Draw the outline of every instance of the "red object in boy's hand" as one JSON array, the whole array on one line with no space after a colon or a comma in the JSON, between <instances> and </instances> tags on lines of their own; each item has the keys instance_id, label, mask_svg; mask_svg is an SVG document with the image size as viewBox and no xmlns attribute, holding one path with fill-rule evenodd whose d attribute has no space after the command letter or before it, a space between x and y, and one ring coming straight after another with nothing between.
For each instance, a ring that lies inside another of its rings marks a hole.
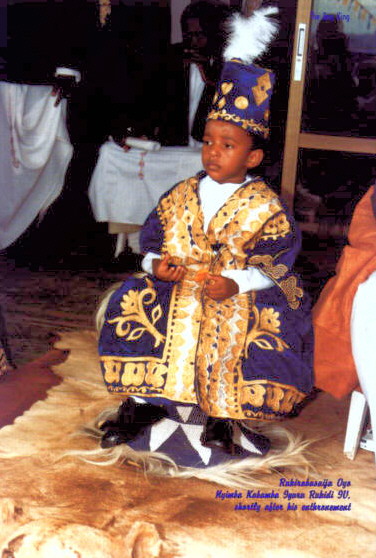
<instances>
[{"instance_id":1,"label":"red object in boy's hand","mask_svg":"<svg viewBox=\"0 0 376 558\"><path fill-rule=\"evenodd\" d=\"M194 279L197 282L204 282L206 279L209 273L209 271L205 270L200 270L195 274Z\"/></svg>"}]
</instances>

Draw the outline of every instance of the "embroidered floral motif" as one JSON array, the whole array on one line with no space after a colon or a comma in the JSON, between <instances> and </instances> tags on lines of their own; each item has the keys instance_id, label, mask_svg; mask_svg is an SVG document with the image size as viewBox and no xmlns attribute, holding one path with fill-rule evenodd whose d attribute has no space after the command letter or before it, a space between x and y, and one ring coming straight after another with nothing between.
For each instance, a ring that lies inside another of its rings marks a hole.
<instances>
[{"instance_id":1,"label":"embroidered floral motif","mask_svg":"<svg viewBox=\"0 0 376 558\"><path fill-rule=\"evenodd\" d=\"M118 385L119 381L129 392L136 393L147 393L150 389L159 391L160 393L165 384L167 373L167 368L164 364L156 362L138 362L132 361L124 362L111 358L103 361L105 381L110 384L114 383ZM114 391L119 391L123 388L117 387L113 387Z\"/></svg>"},{"instance_id":2,"label":"embroidered floral motif","mask_svg":"<svg viewBox=\"0 0 376 558\"><path fill-rule=\"evenodd\" d=\"M300 403L304 399L305 394L294 388L286 385L270 382L260 381L262 382L251 382L244 385L241 391L241 405L250 405L253 407L260 408L265 406L274 413L271 415L262 410L257 412L249 410L244 411L245 415L250 418L261 418L265 419L270 418L276 419L275 413L283 414L291 412L296 404Z\"/></svg>"},{"instance_id":3,"label":"embroidered floral motif","mask_svg":"<svg viewBox=\"0 0 376 558\"><path fill-rule=\"evenodd\" d=\"M113 383L118 383L120 379L120 375L121 367L122 366L121 362L111 359L111 360L103 362L104 370L104 380L110 384Z\"/></svg>"},{"instance_id":4,"label":"embroidered floral motif","mask_svg":"<svg viewBox=\"0 0 376 558\"><path fill-rule=\"evenodd\" d=\"M156 388L160 388L164 386L165 378L167 371L166 367L162 364L158 363L149 363L147 367L147 372L145 378L145 382L150 385Z\"/></svg>"},{"instance_id":5,"label":"embroidered floral motif","mask_svg":"<svg viewBox=\"0 0 376 558\"><path fill-rule=\"evenodd\" d=\"M125 386L141 386L144 381L145 373L145 367L144 363L125 362L123 373L121 379L121 383Z\"/></svg>"},{"instance_id":6,"label":"embroidered floral motif","mask_svg":"<svg viewBox=\"0 0 376 558\"><path fill-rule=\"evenodd\" d=\"M295 276L291 276L285 280L280 282L279 285L281 289L284 293L288 302L289 306L293 309L297 309L300 305L300 301L299 299L303 298L303 289L297 286L297 279Z\"/></svg>"},{"instance_id":7,"label":"embroidered floral motif","mask_svg":"<svg viewBox=\"0 0 376 558\"><path fill-rule=\"evenodd\" d=\"M247 260L247 266L259 266L262 271L269 276L272 280L277 280L284 276L287 273L288 269L287 265L281 264L273 265L275 258L279 256L279 254L276 256L272 256L268 254L266 255L257 255L253 256Z\"/></svg>"},{"instance_id":8,"label":"embroidered floral motif","mask_svg":"<svg viewBox=\"0 0 376 558\"><path fill-rule=\"evenodd\" d=\"M265 387L261 384L254 383L247 386L243 387L241 394L241 404L243 405L248 403L254 407L260 407L263 405L266 392Z\"/></svg>"},{"instance_id":9,"label":"embroidered floral motif","mask_svg":"<svg viewBox=\"0 0 376 558\"><path fill-rule=\"evenodd\" d=\"M248 359L249 353L249 346L253 343L259 348L265 350L275 350L279 352L282 352L290 346L278 336L280 332L280 321L279 319L280 313L271 308L262 308L261 313L254 304L251 311L251 320L254 320L253 326L247 335L246 342L246 356Z\"/></svg>"},{"instance_id":10,"label":"embroidered floral motif","mask_svg":"<svg viewBox=\"0 0 376 558\"><path fill-rule=\"evenodd\" d=\"M218 107L223 110L212 110L209 114L207 118L214 120L221 119L227 121L231 121L237 123L241 123L242 128L246 129L250 127L253 131L262 133L266 139L269 135L269 130L265 126L258 122L253 119L242 119L237 115L229 113L220 105L223 98L217 103Z\"/></svg>"},{"instance_id":11,"label":"embroidered floral motif","mask_svg":"<svg viewBox=\"0 0 376 558\"><path fill-rule=\"evenodd\" d=\"M158 347L165 339L165 336L156 329L155 325L162 316L163 313L160 305L155 306L151 312L151 322L144 309L144 305L149 306L154 302L157 296L153 286L153 282L148 278L145 279L148 287L139 292L133 289L129 290L127 294L124 294L120 305L122 309L122 315L107 321L111 324L116 324L115 334L119 337L124 337L126 341L135 341L141 338L146 331L155 338L154 347ZM130 322L140 323L140 327L133 327Z\"/></svg>"},{"instance_id":12,"label":"embroidered floral motif","mask_svg":"<svg viewBox=\"0 0 376 558\"><path fill-rule=\"evenodd\" d=\"M280 213L272 218L267 222L263 228L261 236L261 240L276 240L279 238L287 236L291 231L291 227L286 215L284 213Z\"/></svg>"},{"instance_id":13,"label":"embroidered floral motif","mask_svg":"<svg viewBox=\"0 0 376 558\"><path fill-rule=\"evenodd\" d=\"M279 412L281 405L285 396L285 392L280 386L273 386L268 386L267 390L266 401L267 406L275 412Z\"/></svg>"}]
</instances>

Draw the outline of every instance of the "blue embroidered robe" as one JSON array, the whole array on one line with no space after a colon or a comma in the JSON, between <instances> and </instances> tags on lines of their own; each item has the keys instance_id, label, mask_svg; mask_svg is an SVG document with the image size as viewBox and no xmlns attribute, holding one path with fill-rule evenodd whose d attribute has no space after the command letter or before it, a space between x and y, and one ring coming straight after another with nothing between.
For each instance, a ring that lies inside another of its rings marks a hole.
<instances>
[{"instance_id":1,"label":"blue embroidered robe","mask_svg":"<svg viewBox=\"0 0 376 558\"><path fill-rule=\"evenodd\" d=\"M212 218L206 232L198 191L201 174L180 183L164 194L144 225L141 237L142 251L173 255L174 263L186 266L187 272L181 283L165 282L146 274L128 278L110 299L99 341L99 351L104 380L110 392L121 392L128 396L155 397L182 403L198 404L208 416L241 419L279 419L295 412L296 408L311 390L313 378L312 369L313 338L309 306L298 278L291 269L300 247L300 234L275 193L261 179L253 179L238 188ZM257 267L275 283L272 288L235 295L221 302L214 301L204 294L204 282L198 281L197 272L204 269L218 275L225 269L244 269L251 266Z\"/></svg>"}]
</instances>

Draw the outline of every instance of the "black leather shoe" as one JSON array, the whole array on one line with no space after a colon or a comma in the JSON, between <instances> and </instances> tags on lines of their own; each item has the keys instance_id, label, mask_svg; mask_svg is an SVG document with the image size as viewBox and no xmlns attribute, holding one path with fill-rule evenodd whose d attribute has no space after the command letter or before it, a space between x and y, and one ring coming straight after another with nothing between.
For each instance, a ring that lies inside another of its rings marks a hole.
<instances>
[{"instance_id":1,"label":"black leather shoe","mask_svg":"<svg viewBox=\"0 0 376 558\"><path fill-rule=\"evenodd\" d=\"M168 415L167 410L161 406L153 405L149 403L143 404L137 404L134 400L129 398L119 406L117 419L105 421L99 428L104 431L101 441L101 447L106 448L111 447L134 440L148 426L157 422Z\"/></svg>"},{"instance_id":2,"label":"black leather shoe","mask_svg":"<svg viewBox=\"0 0 376 558\"><path fill-rule=\"evenodd\" d=\"M201 442L203 446L213 449L219 449L230 455L239 455L243 453L242 448L233 442L233 421L230 419L224 419L208 417L207 422L201 437Z\"/></svg>"},{"instance_id":3,"label":"black leather shoe","mask_svg":"<svg viewBox=\"0 0 376 558\"><path fill-rule=\"evenodd\" d=\"M241 421L237 421L237 424L241 431L247 439L249 441L257 448L261 455L266 455L271 447L271 441L265 436L250 429L243 425Z\"/></svg>"},{"instance_id":4,"label":"black leather shoe","mask_svg":"<svg viewBox=\"0 0 376 558\"><path fill-rule=\"evenodd\" d=\"M108 448L116 446L121 444L126 443L131 439L126 433L115 426L111 429L106 430L101 439L100 445L103 449Z\"/></svg>"}]
</instances>

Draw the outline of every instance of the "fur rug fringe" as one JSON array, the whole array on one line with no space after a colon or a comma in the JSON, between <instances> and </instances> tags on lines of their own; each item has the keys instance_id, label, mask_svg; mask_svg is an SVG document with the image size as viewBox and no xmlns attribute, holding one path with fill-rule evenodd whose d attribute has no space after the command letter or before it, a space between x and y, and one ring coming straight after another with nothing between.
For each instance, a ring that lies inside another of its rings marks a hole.
<instances>
[{"instance_id":1,"label":"fur rug fringe","mask_svg":"<svg viewBox=\"0 0 376 558\"><path fill-rule=\"evenodd\" d=\"M125 444L106 449L98 448L91 450L73 450L65 453L62 457L70 457L77 458L87 463L103 467L118 464L127 464L142 469L145 474L185 479L195 478L233 488L247 489L270 485L264 478L272 473L287 474L301 477L315 476L315 471L308 447L317 440L303 440L301 436L292 434L288 429L278 424L268 424L259 424L254 427L247 424L248 428L269 437L272 443L272 448L266 456L254 457L233 461L204 469L179 467L171 458L161 452L144 452L136 451ZM94 439L99 443L103 433L98 427L104 420L115 417L116 409L112 408L101 413L93 424L85 426L76 434Z\"/></svg>"},{"instance_id":2,"label":"fur rug fringe","mask_svg":"<svg viewBox=\"0 0 376 558\"><path fill-rule=\"evenodd\" d=\"M96 329L99 333L103 327L104 321L105 311L106 311L109 301L114 292L122 285L122 282L117 282L107 289L103 294L99 302L98 307L96 311L95 318L95 322Z\"/></svg>"}]
</instances>

